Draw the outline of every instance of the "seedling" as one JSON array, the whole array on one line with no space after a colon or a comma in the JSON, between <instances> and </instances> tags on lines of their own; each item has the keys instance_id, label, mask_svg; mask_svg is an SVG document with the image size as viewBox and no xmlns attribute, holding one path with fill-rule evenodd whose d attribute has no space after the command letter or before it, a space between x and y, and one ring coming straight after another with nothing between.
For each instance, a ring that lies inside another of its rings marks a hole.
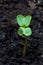
<instances>
[{"instance_id":1,"label":"seedling","mask_svg":"<svg viewBox=\"0 0 43 65\"><path fill-rule=\"evenodd\" d=\"M30 27L27 27L30 25L32 16L29 15L25 16L21 15L17 15L17 17L16 17L18 25L20 26L18 30L18 34L21 36L23 36L24 35L26 39L25 42L23 52L23 56L25 56L27 44L28 39L28 35L29 37L32 33L32 31Z\"/></svg>"}]
</instances>

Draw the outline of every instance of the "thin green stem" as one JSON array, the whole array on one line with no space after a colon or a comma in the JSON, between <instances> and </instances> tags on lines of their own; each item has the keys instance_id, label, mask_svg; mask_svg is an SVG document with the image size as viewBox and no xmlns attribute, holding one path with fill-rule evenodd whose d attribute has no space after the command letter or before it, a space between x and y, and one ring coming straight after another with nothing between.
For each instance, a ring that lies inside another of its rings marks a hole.
<instances>
[{"instance_id":1,"label":"thin green stem","mask_svg":"<svg viewBox=\"0 0 43 65\"><path fill-rule=\"evenodd\" d=\"M26 36L24 47L23 50L23 56L25 56L27 45L28 40Z\"/></svg>"}]
</instances>

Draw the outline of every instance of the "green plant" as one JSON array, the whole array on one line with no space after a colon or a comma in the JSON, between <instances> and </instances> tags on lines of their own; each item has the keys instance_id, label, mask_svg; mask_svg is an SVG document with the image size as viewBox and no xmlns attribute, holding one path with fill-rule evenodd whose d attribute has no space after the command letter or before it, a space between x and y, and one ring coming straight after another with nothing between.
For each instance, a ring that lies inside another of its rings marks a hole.
<instances>
[{"instance_id":1,"label":"green plant","mask_svg":"<svg viewBox=\"0 0 43 65\"><path fill-rule=\"evenodd\" d=\"M21 15L17 15L17 17L16 17L18 25L20 26L18 30L18 34L21 36L23 36L24 35L26 39L25 42L23 52L23 56L25 56L27 44L28 39L28 35L29 37L32 33L32 31L30 27L27 27L30 25L32 16L29 15L25 16Z\"/></svg>"}]
</instances>

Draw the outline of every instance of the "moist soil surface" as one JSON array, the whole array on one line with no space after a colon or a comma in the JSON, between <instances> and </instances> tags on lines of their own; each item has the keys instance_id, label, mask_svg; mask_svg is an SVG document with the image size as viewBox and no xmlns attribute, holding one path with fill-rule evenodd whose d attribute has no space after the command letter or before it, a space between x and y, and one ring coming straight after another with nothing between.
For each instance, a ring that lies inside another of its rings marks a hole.
<instances>
[{"instance_id":1,"label":"moist soil surface","mask_svg":"<svg viewBox=\"0 0 43 65\"><path fill-rule=\"evenodd\" d=\"M43 0L38 1L36 0L29 0L31 1L27 0L0 0L0 65L43 65ZM28 36L28 44L26 53L24 57L22 55L23 47L25 43L25 37L24 36L22 37L19 36L17 32L17 31L19 27L16 23L16 17L18 14L22 14L26 16L27 15L31 15L32 17L30 28L32 29L32 34L29 38ZM30 5L29 3L30 1ZM31 5L32 3L32 7Z\"/></svg>"}]
</instances>

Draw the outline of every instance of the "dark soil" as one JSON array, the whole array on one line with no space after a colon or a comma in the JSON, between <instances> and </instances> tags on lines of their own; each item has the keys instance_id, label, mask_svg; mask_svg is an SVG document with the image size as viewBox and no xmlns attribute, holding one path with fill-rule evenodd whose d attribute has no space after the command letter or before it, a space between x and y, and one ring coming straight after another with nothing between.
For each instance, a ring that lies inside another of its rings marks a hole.
<instances>
[{"instance_id":1,"label":"dark soil","mask_svg":"<svg viewBox=\"0 0 43 65\"><path fill-rule=\"evenodd\" d=\"M35 5L34 9L31 9L31 5L29 5L29 0L0 0L0 65L43 65L43 0L39 0L41 1L39 2L36 0L31 0L30 2L34 3ZM28 38L28 45L27 49L26 54L23 58L22 53L22 52L25 40L25 37L20 37L17 33L18 25L16 25L16 20L15 19L18 14L28 15L28 14L32 15L32 19L30 27L31 27L33 32L31 36L29 37Z\"/></svg>"}]
</instances>

